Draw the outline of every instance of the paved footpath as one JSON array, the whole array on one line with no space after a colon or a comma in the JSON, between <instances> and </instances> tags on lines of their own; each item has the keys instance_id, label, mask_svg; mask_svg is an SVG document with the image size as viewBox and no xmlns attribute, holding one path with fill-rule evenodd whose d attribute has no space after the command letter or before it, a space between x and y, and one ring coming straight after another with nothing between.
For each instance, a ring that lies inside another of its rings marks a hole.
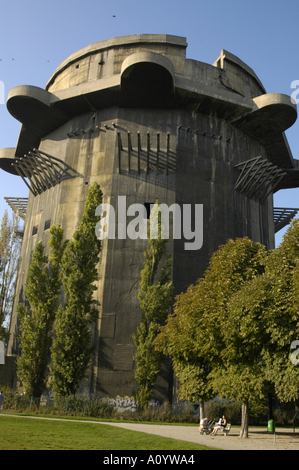
<instances>
[{"instance_id":1,"label":"paved footpath","mask_svg":"<svg viewBox=\"0 0 299 470\"><path fill-rule=\"evenodd\" d=\"M165 425L130 423L116 423L85 420L69 420L61 418L47 418L31 416L22 416L2 413L0 418L9 417L37 419L44 420L69 421L83 424L87 422L97 424L102 424L119 427L135 431L158 435L165 437L197 443L207 446L223 450L299 450L299 430L294 434L292 429L279 428L274 436L261 428L249 428L249 439L239 439L239 428L232 428L228 436L212 436L200 435L196 426Z\"/></svg>"},{"instance_id":2,"label":"paved footpath","mask_svg":"<svg viewBox=\"0 0 299 470\"><path fill-rule=\"evenodd\" d=\"M292 429L279 429L275 436L275 441L274 436L261 428L249 428L249 439L239 439L240 428L232 428L228 436L212 436L200 435L197 427L191 426L181 426L123 423L104 423L107 424L147 433L154 434L166 437L193 442L223 450L299 450L299 432L294 434Z\"/></svg>"}]
</instances>

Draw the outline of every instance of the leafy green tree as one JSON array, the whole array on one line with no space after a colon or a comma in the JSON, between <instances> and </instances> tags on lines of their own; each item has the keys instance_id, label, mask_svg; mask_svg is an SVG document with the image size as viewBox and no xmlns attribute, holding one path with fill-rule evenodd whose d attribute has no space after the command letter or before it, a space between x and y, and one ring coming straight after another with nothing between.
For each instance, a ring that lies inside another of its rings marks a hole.
<instances>
[{"instance_id":1,"label":"leafy green tree","mask_svg":"<svg viewBox=\"0 0 299 470\"><path fill-rule=\"evenodd\" d=\"M18 376L22 381L28 396L40 397L46 385L48 377L48 364L50 357L50 350L52 342L52 333L54 320L58 302L61 285L59 272L59 268L64 247L63 238L63 229L58 225L51 227L50 231L51 237L49 241L49 245L51 249L49 258L44 252L45 247L42 242L36 244L28 271L27 283L25 287L25 292L30 308L23 304L19 304L17 309L20 320L20 330L21 334L20 338L21 354L17 361Z\"/></svg>"},{"instance_id":2,"label":"leafy green tree","mask_svg":"<svg viewBox=\"0 0 299 470\"><path fill-rule=\"evenodd\" d=\"M263 386L268 392L273 393L283 402L299 401L299 367L291 361L291 344L299 339L299 224L299 220L295 219L291 224L280 246L268 254L266 261L264 273L248 282L243 287L233 298L229 307L234 323L230 321L229 330L231 348L237 348L243 356L247 356L247 361L255 362L257 370L263 371ZM253 392L258 396L261 391L262 374L259 379L259 384L255 383L253 372L246 383L251 383ZM238 343L234 340L236 327L238 331Z\"/></svg>"},{"instance_id":3,"label":"leafy green tree","mask_svg":"<svg viewBox=\"0 0 299 470\"><path fill-rule=\"evenodd\" d=\"M244 352L242 333L240 329L239 320L232 307L234 296L239 294L246 283L259 276L264 272L267 255L265 247L246 238L229 240L214 253L211 259L210 264L203 277L197 281L196 286L191 286L186 293L177 297L173 314L169 318L166 325L162 330L161 342L164 349L173 359L175 370L187 393L183 396L192 400L197 396L202 399L210 394L211 389L223 396L242 400L243 417L241 437L248 437L248 401L264 393L264 380L263 371L260 367L260 361L255 359L252 355L252 349ZM192 367L192 372L189 382L188 372Z\"/></svg>"},{"instance_id":4,"label":"leafy green tree","mask_svg":"<svg viewBox=\"0 0 299 470\"><path fill-rule=\"evenodd\" d=\"M291 224L281 244L277 249L267 252L264 247L247 239L230 240L213 255L210 265L203 278L177 298L173 315L169 317L165 326L158 337L160 347L172 357L179 377L185 371L182 383L183 393L185 384L184 379L191 384L187 396L192 397L192 389L198 386L201 393L205 393L205 386L210 387L221 396L242 401L242 423L240 437L248 437L248 403L256 401L267 395L275 393L280 400L286 402L299 400L299 371L298 362L291 361L293 343L299 340L299 220L295 219ZM200 365L202 360L207 361L209 371L204 382L198 379L191 368L196 359Z\"/></svg>"},{"instance_id":5,"label":"leafy green tree","mask_svg":"<svg viewBox=\"0 0 299 470\"><path fill-rule=\"evenodd\" d=\"M229 370L213 371L216 387L221 382L221 393L242 401L242 424L240 437L248 437L248 403L255 403L274 392L273 384L267 379L267 370L263 352L269 345L269 335L267 331L264 313L270 302L271 286L267 283L263 273L248 280L233 296L228 305L228 316L226 350L223 358L224 364Z\"/></svg>"},{"instance_id":6,"label":"leafy green tree","mask_svg":"<svg viewBox=\"0 0 299 470\"><path fill-rule=\"evenodd\" d=\"M266 366L266 373L268 380L272 382L275 389L275 393L280 400L285 402L294 400L299 401L299 366L291 362L291 357L292 351L291 346L293 341L299 341L299 219L294 219L286 233L280 246L273 251L269 257L263 281L263 284L270 285L271 289L269 296L270 300L267 304L263 306L263 316L269 339L264 348L264 359Z\"/></svg>"},{"instance_id":7,"label":"leafy green tree","mask_svg":"<svg viewBox=\"0 0 299 470\"><path fill-rule=\"evenodd\" d=\"M80 383L85 376L93 350L91 346L92 335L89 327L98 319L98 312L97 307L100 303L92 297L97 289L94 284L98 279L97 266L101 249L101 242L96 238L95 229L99 217L95 216L96 207L102 203L102 192L96 182L89 190L81 222L74 234L72 240L67 243L61 262L61 277L65 295L65 304L60 306L57 312L56 317L54 336L51 352L52 363L51 368L51 387L58 396L74 395Z\"/></svg>"},{"instance_id":8,"label":"leafy green tree","mask_svg":"<svg viewBox=\"0 0 299 470\"><path fill-rule=\"evenodd\" d=\"M168 315L173 295L173 284L171 280L171 276L172 260L170 255L167 256L167 239L163 239L161 235L161 220L159 216L159 204L156 200L151 216L152 233L157 233L157 238L150 238L150 230L148 230L148 247L144 254L144 267L141 273L141 286L138 295L141 308L141 322L137 330L137 334L132 334L137 350L134 358L136 365L135 377L139 386L137 396L139 403L141 407L146 407L154 388L158 376L162 371L162 364L163 356L155 347L154 341L157 336L159 328L164 324ZM158 224L155 231L154 224Z\"/></svg>"},{"instance_id":9,"label":"leafy green tree","mask_svg":"<svg viewBox=\"0 0 299 470\"><path fill-rule=\"evenodd\" d=\"M160 330L155 342L156 349L163 353L171 357L174 371L179 382L178 391L178 399L192 402L200 402L200 414L201 420L204 416L204 402L212 399L215 395L208 382L207 377L211 370L209 362L205 357L201 357L198 347L198 331L196 327L198 320L197 312L200 307L200 300L197 294L197 287L192 285L188 289L186 294L182 294L176 297L174 309L174 313L168 316L166 323Z\"/></svg>"},{"instance_id":10,"label":"leafy green tree","mask_svg":"<svg viewBox=\"0 0 299 470\"><path fill-rule=\"evenodd\" d=\"M1 222L0 233L0 340L7 344L9 337L9 333L6 326L12 311L14 298L16 279L19 262L20 254L21 240L17 233L17 226L18 220L16 216L13 224L9 219L7 210L5 212Z\"/></svg>"}]
</instances>

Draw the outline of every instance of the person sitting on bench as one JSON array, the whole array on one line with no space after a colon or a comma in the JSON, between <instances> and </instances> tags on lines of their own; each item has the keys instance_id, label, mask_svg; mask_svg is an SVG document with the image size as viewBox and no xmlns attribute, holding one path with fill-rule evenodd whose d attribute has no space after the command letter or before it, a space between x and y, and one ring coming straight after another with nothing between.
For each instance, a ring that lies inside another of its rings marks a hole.
<instances>
[{"instance_id":1,"label":"person sitting on bench","mask_svg":"<svg viewBox=\"0 0 299 470\"><path fill-rule=\"evenodd\" d=\"M216 435L216 434L219 428L219 430L224 430L226 426L227 422L227 421L224 415L223 416L223 417L219 419L218 423L217 424L214 428L212 434L211 432L211 436Z\"/></svg>"}]
</instances>

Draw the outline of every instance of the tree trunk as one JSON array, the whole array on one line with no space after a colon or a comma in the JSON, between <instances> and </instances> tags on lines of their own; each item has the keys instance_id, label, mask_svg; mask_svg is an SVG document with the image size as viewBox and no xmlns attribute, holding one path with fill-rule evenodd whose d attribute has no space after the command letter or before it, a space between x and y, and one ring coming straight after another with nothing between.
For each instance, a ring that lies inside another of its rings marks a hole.
<instances>
[{"instance_id":1,"label":"tree trunk","mask_svg":"<svg viewBox=\"0 0 299 470\"><path fill-rule=\"evenodd\" d=\"M242 401L242 418L240 436L238 437L243 438L248 438L248 421L249 415L248 400L244 400L246 401Z\"/></svg>"},{"instance_id":2,"label":"tree trunk","mask_svg":"<svg viewBox=\"0 0 299 470\"><path fill-rule=\"evenodd\" d=\"M205 418L204 413L204 401L202 401L199 406L200 410L199 417L199 421L200 421Z\"/></svg>"}]
</instances>

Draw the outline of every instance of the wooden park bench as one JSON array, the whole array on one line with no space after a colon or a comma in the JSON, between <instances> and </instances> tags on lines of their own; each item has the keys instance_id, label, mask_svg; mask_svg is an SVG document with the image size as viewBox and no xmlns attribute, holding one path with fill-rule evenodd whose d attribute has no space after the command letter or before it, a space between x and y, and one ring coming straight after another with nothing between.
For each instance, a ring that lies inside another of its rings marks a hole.
<instances>
[{"instance_id":1,"label":"wooden park bench","mask_svg":"<svg viewBox=\"0 0 299 470\"><path fill-rule=\"evenodd\" d=\"M217 431L215 435L219 435L221 434L227 436L229 433L231 428L231 424L228 423L224 429L217 429Z\"/></svg>"}]
</instances>

